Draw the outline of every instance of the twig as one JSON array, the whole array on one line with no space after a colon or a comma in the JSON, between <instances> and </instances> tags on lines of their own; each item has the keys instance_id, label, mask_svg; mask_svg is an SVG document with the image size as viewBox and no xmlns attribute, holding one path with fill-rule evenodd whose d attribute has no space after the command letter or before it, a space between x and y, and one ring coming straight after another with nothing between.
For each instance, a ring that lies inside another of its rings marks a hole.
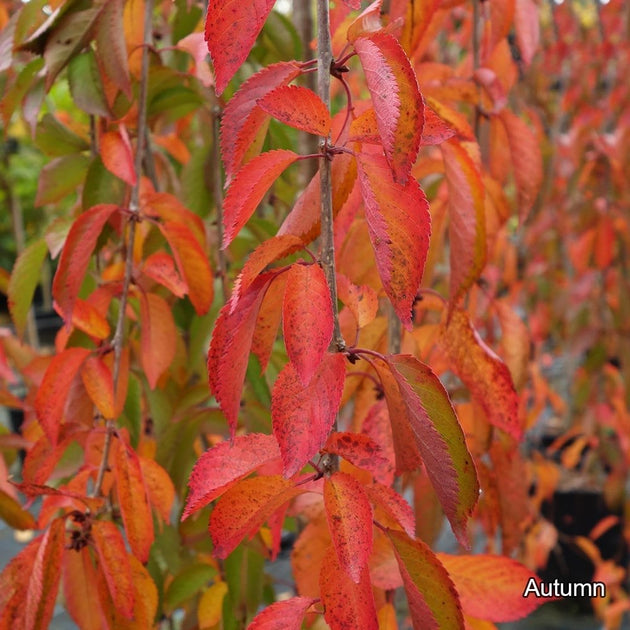
<instances>
[{"instance_id":1,"label":"twig","mask_svg":"<svg viewBox=\"0 0 630 630\"><path fill-rule=\"evenodd\" d=\"M220 125L221 109L218 103L218 99L215 94L215 103L212 108L212 115L213 127L212 140L213 144L212 149L213 173L213 188L216 210L217 232L218 239L217 270L220 278L223 298L224 302L227 302L230 296L227 284L227 263L225 251L222 246L224 236L223 215L223 184L221 170L221 162L219 142L220 142Z\"/></svg>"},{"instance_id":2,"label":"twig","mask_svg":"<svg viewBox=\"0 0 630 630\"><path fill-rule=\"evenodd\" d=\"M123 256L125 260L125 271L115 332L112 343L114 354L114 363L112 372L114 391L114 400L117 400L119 375L123 345L123 331L126 308L133 267L133 245L135 238L136 219L139 212L140 183L144 156L147 127L147 103L149 60L149 49L152 39L152 21L154 0L147 0L145 5L144 34L144 44L142 50L142 60L138 102L137 144L135 159L135 167L137 180L131 191L129 209L132 214L127 224L127 233L123 243ZM99 468L92 496L96 497L100 494L103 482L112 441L116 428L114 420L108 420L102 458Z\"/></svg>"}]
</instances>

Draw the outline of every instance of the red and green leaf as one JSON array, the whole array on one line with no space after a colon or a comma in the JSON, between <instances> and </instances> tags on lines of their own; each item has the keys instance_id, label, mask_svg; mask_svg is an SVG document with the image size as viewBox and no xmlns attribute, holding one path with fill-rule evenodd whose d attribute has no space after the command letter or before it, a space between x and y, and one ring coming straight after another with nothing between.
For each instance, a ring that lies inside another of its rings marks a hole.
<instances>
[{"instance_id":1,"label":"red and green leaf","mask_svg":"<svg viewBox=\"0 0 630 630\"><path fill-rule=\"evenodd\" d=\"M135 170L133 150L127 133L125 127L121 126L119 131L113 131L107 132L100 137L100 155L104 165L110 172L125 182L128 186L134 186L137 180L137 176Z\"/></svg>"},{"instance_id":2,"label":"red and green leaf","mask_svg":"<svg viewBox=\"0 0 630 630\"><path fill-rule=\"evenodd\" d=\"M306 265L298 263L291 266L288 272L283 303L283 333L288 356L303 385L307 386L318 369L331 341L333 333L333 312L329 289L323 269L317 264Z\"/></svg>"},{"instance_id":3,"label":"red and green leaf","mask_svg":"<svg viewBox=\"0 0 630 630\"><path fill-rule=\"evenodd\" d=\"M345 360L343 355L327 353L307 387L303 385L293 363L288 363L280 373L273 387L271 411L274 435L278 442L282 456L285 477L290 477L299 471L320 449L324 444L332 426L338 410L343 390L345 374Z\"/></svg>"},{"instance_id":4,"label":"red and green leaf","mask_svg":"<svg viewBox=\"0 0 630 630\"><path fill-rule=\"evenodd\" d=\"M375 254L377 266L384 288L403 324L410 330L412 307L421 281L428 250L430 233L430 218L427 200L419 184L411 177L404 186L395 182L383 156L363 154L359 160L359 181L365 205L365 211L371 241Z\"/></svg>"}]
</instances>

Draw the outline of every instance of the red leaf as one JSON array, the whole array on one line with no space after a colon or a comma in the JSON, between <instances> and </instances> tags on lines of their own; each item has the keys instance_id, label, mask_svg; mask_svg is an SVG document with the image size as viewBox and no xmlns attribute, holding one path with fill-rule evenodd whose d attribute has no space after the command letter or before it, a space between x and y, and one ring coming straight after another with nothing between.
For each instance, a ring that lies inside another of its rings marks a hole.
<instances>
[{"instance_id":1,"label":"red leaf","mask_svg":"<svg viewBox=\"0 0 630 630\"><path fill-rule=\"evenodd\" d=\"M210 389L219 404L229 423L231 436L235 434L240 406L241 395L253 336L258 313L261 303L269 284L274 277L274 273L267 273L259 277L238 300L238 308L233 308L234 301L229 302L222 308L215 324L210 345L207 364Z\"/></svg>"},{"instance_id":2,"label":"red leaf","mask_svg":"<svg viewBox=\"0 0 630 630\"><path fill-rule=\"evenodd\" d=\"M24 628L47 628L52 619L57 596L61 571L61 562L65 544L65 521L62 517L53 521L50 527L43 536L35 557L32 569L30 572L29 583L26 595Z\"/></svg>"},{"instance_id":3,"label":"red leaf","mask_svg":"<svg viewBox=\"0 0 630 630\"><path fill-rule=\"evenodd\" d=\"M303 385L307 386L320 365L332 338L333 332L333 315L330 294L323 269L317 264L306 265L297 263L292 265L288 272L283 303L283 333L288 356Z\"/></svg>"},{"instance_id":4,"label":"red leaf","mask_svg":"<svg viewBox=\"0 0 630 630\"><path fill-rule=\"evenodd\" d=\"M443 322L439 337L439 343L444 350L454 371L470 391L474 399L484 410L490 423L505 431L517 440L521 438L522 430L518 416L518 408L519 402L510 373L506 365L478 335L465 312L459 309L454 309L448 322Z\"/></svg>"},{"instance_id":5,"label":"red leaf","mask_svg":"<svg viewBox=\"0 0 630 630\"><path fill-rule=\"evenodd\" d=\"M359 159L359 178L371 242L375 253L377 267L385 290L403 324L410 330L412 306L421 281L429 245L430 219L427 200L419 184L412 177L404 187L392 179L391 172L381 155L361 155Z\"/></svg>"},{"instance_id":6,"label":"red leaf","mask_svg":"<svg viewBox=\"0 0 630 630\"><path fill-rule=\"evenodd\" d=\"M343 274L337 273L337 286L338 298L350 309L356 320L359 328L366 326L374 320L378 311L378 297L374 289L367 285L358 286L354 284Z\"/></svg>"},{"instance_id":7,"label":"red leaf","mask_svg":"<svg viewBox=\"0 0 630 630\"><path fill-rule=\"evenodd\" d=\"M395 181L404 185L407 181L418 154L424 122L424 105L418 86L415 74L403 49L392 34L377 32L365 37L358 37L353 44L363 67L368 88L372 97L379 132L388 162L393 172Z\"/></svg>"},{"instance_id":8,"label":"red leaf","mask_svg":"<svg viewBox=\"0 0 630 630\"><path fill-rule=\"evenodd\" d=\"M365 434L342 432L335 432L330 435L322 451L339 455L355 466L370 471L377 480L386 484L393 480L393 468L388 460L384 455L379 444Z\"/></svg>"},{"instance_id":9,"label":"red leaf","mask_svg":"<svg viewBox=\"0 0 630 630\"><path fill-rule=\"evenodd\" d=\"M316 600L311 598L299 596L276 602L267 607L256 616L248 627L248 630L300 630L302 627L302 623L307 610Z\"/></svg>"},{"instance_id":10,"label":"red leaf","mask_svg":"<svg viewBox=\"0 0 630 630\"><path fill-rule=\"evenodd\" d=\"M540 36L539 13L539 8L533 0L515 0L515 7L514 24L516 32L516 38L521 55L525 65L529 66L539 44Z\"/></svg>"},{"instance_id":11,"label":"red leaf","mask_svg":"<svg viewBox=\"0 0 630 630\"><path fill-rule=\"evenodd\" d=\"M189 492L182 516L182 520L204 507L216 498L220 496L240 479L267 463L280 457L280 453L276 440L270 435L253 433L236 437L232 442L222 442L203 453L196 463L191 473L188 484Z\"/></svg>"},{"instance_id":12,"label":"red leaf","mask_svg":"<svg viewBox=\"0 0 630 630\"><path fill-rule=\"evenodd\" d=\"M256 328L252 339L251 350L259 360L262 373L266 370L273 348L275 342L282 317L282 310L281 305L283 300L286 284L287 274L280 274L270 285L261 304L255 324Z\"/></svg>"},{"instance_id":13,"label":"red leaf","mask_svg":"<svg viewBox=\"0 0 630 630\"><path fill-rule=\"evenodd\" d=\"M223 243L223 248L227 247L249 219L271 185L282 172L299 157L295 152L287 150L275 150L260 155L254 158L242 167L230 185L224 201L224 221L225 229Z\"/></svg>"},{"instance_id":14,"label":"red leaf","mask_svg":"<svg viewBox=\"0 0 630 630\"><path fill-rule=\"evenodd\" d=\"M456 556L438 552L437 557L448 572L458 592L463 611L467 615L494 622L503 622L514 621L525 617L546 602L556 598L550 597L524 597L523 593L530 579L534 579L536 584L540 584L540 578L521 563L504 556L482 554L478 555L462 555Z\"/></svg>"},{"instance_id":15,"label":"red leaf","mask_svg":"<svg viewBox=\"0 0 630 630\"><path fill-rule=\"evenodd\" d=\"M59 306L66 325L70 325L74 305L89 263L90 258L102 229L109 218L118 210L118 206L107 204L95 206L81 215L72 224L60 257L52 288L53 296Z\"/></svg>"},{"instance_id":16,"label":"red leaf","mask_svg":"<svg viewBox=\"0 0 630 630\"><path fill-rule=\"evenodd\" d=\"M397 492L388 486L378 483L366 487L365 489L371 502L376 504L386 512L408 535L413 536L416 528L414 512L409 503Z\"/></svg>"},{"instance_id":17,"label":"red leaf","mask_svg":"<svg viewBox=\"0 0 630 630\"><path fill-rule=\"evenodd\" d=\"M159 226L162 233L171 247L178 269L188 288L188 296L198 315L206 314L212 303L214 295L212 271L206 253L190 228L182 222L167 221Z\"/></svg>"},{"instance_id":18,"label":"red leaf","mask_svg":"<svg viewBox=\"0 0 630 630\"><path fill-rule=\"evenodd\" d=\"M430 107L425 105L424 113L425 119L422 134L421 144L424 146L429 145L436 145L446 141L457 134L457 131L445 121Z\"/></svg>"},{"instance_id":19,"label":"red leaf","mask_svg":"<svg viewBox=\"0 0 630 630\"><path fill-rule=\"evenodd\" d=\"M542 157L539 143L533 132L524 121L506 108L500 113L500 118L505 128L512 159L514 177L517 185L519 214L522 223L535 202L543 180Z\"/></svg>"},{"instance_id":20,"label":"red leaf","mask_svg":"<svg viewBox=\"0 0 630 630\"><path fill-rule=\"evenodd\" d=\"M410 355L395 355L388 358L388 363L397 382L408 413L409 422L416 439L425 467L456 536L463 545L467 546L466 524L478 499L479 487L474 464L466 445L465 437L446 391L437 376L425 365Z\"/></svg>"},{"instance_id":21,"label":"red leaf","mask_svg":"<svg viewBox=\"0 0 630 630\"><path fill-rule=\"evenodd\" d=\"M277 509L305 490L279 475L259 476L242 480L223 495L213 510L210 518L209 529L214 546L214 554L219 558L226 558L246 536L253 536L267 518L271 516Z\"/></svg>"},{"instance_id":22,"label":"red leaf","mask_svg":"<svg viewBox=\"0 0 630 630\"><path fill-rule=\"evenodd\" d=\"M252 0L245 2L238 0L211 0L208 6L205 28L205 38L214 64L217 95L221 94L234 74L246 59L276 0Z\"/></svg>"},{"instance_id":23,"label":"red leaf","mask_svg":"<svg viewBox=\"0 0 630 630\"><path fill-rule=\"evenodd\" d=\"M320 584L321 598L324 609L324 618L332 630L355 630L359 628L363 630L378 630L378 624L373 592L367 567L362 570L359 581L355 583L341 566L335 549L331 544L323 560L320 575Z\"/></svg>"},{"instance_id":24,"label":"red leaf","mask_svg":"<svg viewBox=\"0 0 630 630\"><path fill-rule=\"evenodd\" d=\"M141 351L141 360L150 388L155 389L158 379L168 368L173 360L176 350L176 342L177 332L170 307L164 299L154 293L140 293Z\"/></svg>"},{"instance_id":25,"label":"red leaf","mask_svg":"<svg viewBox=\"0 0 630 630\"><path fill-rule=\"evenodd\" d=\"M348 26L347 33L347 38L350 43L354 43L358 37L367 35L382 30L381 19L380 21L382 0L375 0Z\"/></svg>"},{"instance_id":26,"label":"red leaf","mask_svg":"<svg viewBox=\"0 0 630 630\"><path fill-rule=\"evenodd\" d=\"M438 630L446 628L454 630L464 629L464 621L456 590L447 572L435 555L425 543L402 532L388 529L388 535L394 546L408 600L414 630Z\"/></svg>"},{"instance_id":27,"label":"red leaf","mask_svg":"<svg viewBox=\"0 0 630 630\"><path fill-rule=\"evenodd\" d=\"M266 240L253 251L244 265L235 283L233 291L236 296L232 302L233 308L237 307L239 296L246 292L249 287L259 274L270 264L295 252L304 247L302 240L296 236L287 234L273 237Z\"/></svg>"},{"instance_id":28,"label":"red leaf","mask_svg":"<svg viewBox=\"0 0 630 630\"><path fill-rule=\"evenodd\" d=\"M163 285L177 297L181 298L188 292L188 286L182 279L177 271L172 257L164 252L157 252L147 257L142 267L142 272L147 276L156 282Z\"/></svg>"},{"instance_id":29,"label":"red leaf","mask_svg":"<svg viewBox=\"0 0 630 630\"><path fill-rule=\"evenodd\" d=\"M368 562L372 547L373 533L372 521L373 517L372 509L365 491L362 485L350 475L340 472L336 472L324 481L324 500L327 518L332 541L341 567L345 571L355 584L359 584L362 574L368 566Z\"/></svg>"},{"instance_id":30,"label":"red leaf","mask_svg":"<svg viewBox=\"0 0 630 630\"><path fill-rule=\"evenodd\" d=\"M104 133L100 139L100 154L104 165L110 172L122 180L130 186L134 186L137 181L137 176L135 170L133 150L125 128L121 126L119 131L113 131Z\"/></svg>"},{"instance_id":31,"label":"red leaf","mask_svg":"<svg viewBox=\"0 0 630 630\"><path fill-rule=\"evenodd\" d=\"M51 444L56 445L68 395L73 381L83 362L90 353L89 349L81 348L70 348L54 356L48 366L36 395L34 405L38 419Z\"/></svg>"},{"instance_id":32,"label":"red leaf","mask_svg":"<svg viewBox=\"0 0 630 630\"><path fill-rule=\"evenodd\" d=\"M455 305L464 292L477 280L485 264L486 252L484 197L484 189L478 169L465 149L457 142L451 140L440 144L444 162L449 194L449 209L450 219L449 228L451 273L450 284L450 305Z\"/></svg>"},{"instance_id":33,"label":"red leaf","mask_svg":"<svg viewBox=\"0 0 630 630\"><path fill-rule=\"evenodd\" d=\"M299 471L322 447L332 426L339 407L345 378L345 364L343 355L327 353L308 386L304 387L292 363L288 363L280 373L274 385L272 396L272 413L273 432L279 444L284 466L284 476L290 477Z\"/></svg>"},{"instance_id":34,"label":"red leaf","mask_svg":"<svg viewBox=\"0 0 630 630\"><path fill-rule=\"evenodd\" d=\"M259 71L244 82L227 104L223 112L221 123L221 153L225 166L226 178L229 183L233 175L261 149L269 117L257 104L258 100L277 87L287 84L300 74L300 68L295 61L275 63Z\"/></svg>"},{"instance_id":35,"label":"red leaf","mask_svg":"<svg viewBox=\"0 0 630 630\"><path fill-rule=\"evenodd\" d=\"M124 443L120 442L116 451L114 468L119 506L123 521L126 535L132 552L141 562L146 563L149 557L149 552L154 539L153 520L147 497L146 489L138 457L133 449L127 448Z\"/></svg>"},{"instance_id":36,"label":"red leaf","mask_svg":"<svg viewBox=\"0 0 630 630\"><path fill-rule=\"evenodd\" d=\"M267 93L264 97L257 100L257 105L264 111L278 120L294 128L321 136L326 136L330 133L331 121L328 109L318 95L308 88L297 86L282 85Z\"/></svg>"},{"instance_id":37,"label":"red leaf","mask_svg":"<svg viewBox=\"0 0 630 630\"><path fill-rule=\"evenodd\" d=\"M66 609L77 625L84 630L103 630L104 622L97 586L97 574L88 548L85 547L78 551L70 550L64 554L62 575L63 581L63 588Z\"/></svg>"},{"instance_id":38,"label":"red leaf","mask_svg":"<svg viewBox=\"0 0 630 630\"><path fill-rule=\"evenodd\" d=\"M108 589L116 609L122 616L128 619L132 618L134 606L134 594L130 562L122 535L114 523L100 520L92 523L91 533L96 547L98 559L98 570L105 578Z\"/></svg>"},{"instance_id":39,"label":"red leaf","mask_svg":"<svg viewBox=\"0 0 630 630\"><path fill-rule=\"evenodd\" d=\"M142 212L147 216L161 219L161 222L165 224L171 222L181 224L187 227L192 231L194 239L200 244L206 243L206 234L204 224L201 218L185 206L173 195L169 193L143 192L141 199Z\"/></svg>"}]
</instances>

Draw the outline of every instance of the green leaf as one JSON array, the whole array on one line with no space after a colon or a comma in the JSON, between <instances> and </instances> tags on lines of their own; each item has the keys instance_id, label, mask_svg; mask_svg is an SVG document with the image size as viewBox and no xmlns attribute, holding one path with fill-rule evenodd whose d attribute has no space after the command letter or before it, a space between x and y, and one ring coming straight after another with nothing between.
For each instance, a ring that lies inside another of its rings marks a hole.
<instances>
[{"instance_id":1,"label":"green leaf","mask_svg":"<svg viewBox=\"0 0 630 630\"><path fill-rule=\"evenodd\" d=\"M109 117L111 115L104 91L94 52L90 48L88 51L72 58L68 67L68 79L71 95L77 106L87 113L96 116Z\"/></svg>"},{"instance_id":2,"label":"green leaf","mask_svg":"<svg viewBox=\"0 0 630 630\"><path fill-rule=\"evenodd\" d=\"M43 59L35 59L25 66L20 72L17 78L5 93L0 102L0 113L5 126L8 127L12 114L36 79L38 73L43 66Z\"/></svg>"},{"instance_id":3,"label":"green leaf","mask_svg":"<svg viewBox=\"0 0 630 630\"><path fill-rule=\"evenodd\" d=\"M22 339L28 314L36 287L40 280L40 272L48 250L44 239L38 239L24 250L16 261L9 281L8 292L8 300L9 310L18 335Z\"/></svg>"},{"instance_id":4,"label":"green leaf","mask_svg":"<svg viewBox=\"0 0 630 630\"><path fill-rule=\"evenodd\" d=\"M81 154L72 154L57 158L46 165L40 174L37 193L35 200L35 206L40 206L58 201L75 191L84 179L88 169L89 157Z\"/></svg>"},{"instance_id":5,"label":"green leaf","mask_svg":"<svg viewBox=\"0 0 630 630\"><path fill-rule=\"evenodd\" d=\"M60 122L51 114L47 112L37 126L35 141L36 145L46 154L52 156L62 156L88 150L89 146L86 141Z\"/></svg>"},{"instance_id":6,"label":"green leaf","mask_svg":"<svg viewBox=\"0 0 630 630\"><path fill-rule=\"evenodd\" d=\"M84 210L103 203L107 203L122 204L124 197L126 186L124 182L109 172L103 164L100 156L96 156L90 165L85 179L85 183L83 188L82 205Z\"/></svg>"},{"instance_id":7,"label":"green leaf","mask_svg":"<svg viewBox=\"0 0 630 630\"><path fill-rule=\"evenodd\" d=\"M207 564L195 564L185 568L176 575L166 591L164 598L164 606L165 612L170 613L195 596L197 592L204 588L217 573L213 567Z\"/></svg>"}]
</instances>

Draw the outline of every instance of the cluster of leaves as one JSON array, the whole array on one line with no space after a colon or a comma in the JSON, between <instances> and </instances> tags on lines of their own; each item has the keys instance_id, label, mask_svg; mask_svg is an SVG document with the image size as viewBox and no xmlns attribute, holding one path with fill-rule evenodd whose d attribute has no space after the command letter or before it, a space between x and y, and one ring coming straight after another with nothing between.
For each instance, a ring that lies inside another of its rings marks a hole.
<instances>
[{"instance_id":1,"label":"cluster of leaves","mask_svg":"<svg viewBox=\"0 0 630 630\"><path fill-rule=\"evenodd\" d=\"M3 328L0 347L0 403L24 411L22 435L0 436L3 452L26 449L20 484L7 481L5 459L0 461L0 515L16 528L43 530L0 574L0 628L46 628L61 585L66 610L81 628L147 628L183 609L186 627L215 628L366 628L486 628L527 615L544 601L520 596L534 570L543 566L554 539L539 516L540 505L556 489L558 469L543 458L526 459L519 444L548 404L562 404L541 374L551 333L571 340L585 328L566 321L569 302L599 288L620 336L628 305L614 260L629 237L621 212L628 133L607 131L628 115L627 88L601 90L612 111L597 118L589 77L578 62L557 69L563 83L556 95L539 85L567 56L562 41L544 38L573 24L570 12L559 8L542 33L534 0L489 0L474 7L460 0L358 2L317 3L320 24L330 24L332 63L332 101L304 86L318 61L301 61L302 49L293 24L267 1L201 3L179 0L154 6L149 0L32 0L28 3L0 1L0 72L4 93L0 106L4 128L30 137L50 159L38 179L37 205L69 208L19 255L6 286L16 336ZM51 292L64 323L51 354L21 342L40 269L47 255L59 260ZM612 394L604 403L590 389L579 412L600 414L622 438L628 413L622 373L609 366L603 377ZM295 590L280 602L262 563L278 558L286 531L297 536L290 560ZM569 260L583 281L556 295L553 311L545 308L542 268L550 274ZM452 555L431 550L445 520L466 550L483 534L485 553ZM576 31L576 47L586 60L599 45L610 62L621 50L615 37L596 44ZM609 623L626 605L619 572L599 558L602 579L617 587ZM298 132L321 138L319 154L302 156L296 151ZM321 170L301 189L295 165L316 159ZM64 110L46 95L66 81L72 106ZM569 255L549 251L548 233L569 241ZM42 500L36 519L20 504L18 493ZM601 28L621 29L620 12L609 11ZM594 139L586 133L596 118L604 131ZM565 197L561 178L571 179L575 193ZM20 379L27 392L22 400L11 390ZM600 326L595 338L606 344L610 329ZM545 126L565 141L544 141ZM568 232L550 232L561 216ZM336 253L331 259L323 249L328 238ZM527 328L517 313L529 312Z\"/></svg>"}]
</instances>

